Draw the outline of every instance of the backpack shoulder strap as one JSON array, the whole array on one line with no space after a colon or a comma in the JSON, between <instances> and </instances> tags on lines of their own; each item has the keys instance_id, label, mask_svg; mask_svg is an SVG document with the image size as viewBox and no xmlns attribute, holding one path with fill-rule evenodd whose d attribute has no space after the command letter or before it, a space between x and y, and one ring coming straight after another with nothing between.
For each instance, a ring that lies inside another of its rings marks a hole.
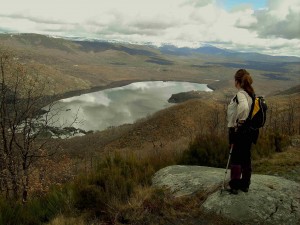
<instances>
[{"instance_id":1,"label":"backpack shoulder strap","mask_svg":"<svg viewBox=\"0 0 300 225\"><path fill-rule=\"evenodd\" d=\"M233 99L233 101L237 103L238 105L239 103L237 96L237 93Z\"/></svg>"}]
</instances>

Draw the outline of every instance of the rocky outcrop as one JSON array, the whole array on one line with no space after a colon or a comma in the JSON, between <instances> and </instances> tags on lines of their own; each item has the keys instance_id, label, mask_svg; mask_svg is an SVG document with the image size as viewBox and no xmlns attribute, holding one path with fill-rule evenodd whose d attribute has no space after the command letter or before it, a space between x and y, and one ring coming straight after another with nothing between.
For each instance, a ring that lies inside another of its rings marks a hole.
<instances>
[{"instance_id":1,"label":"rocky outcrop","mask_svg":"<svg viewBox=\"0 0 300 225\"><path fill-rule=\"evenodd\" d=\"M168 100L169 103L179 103L187 101L191 99L207 99L212 97L212 93L211 92L197 91L193 90L191 91L178 93L176 94L172 94L172 95Z\"/></svg>"},{"instance_id":2,"label":"rocky outcrop","mask_svg":"<svg viewBox=\"0 0 300 225\"><path fill-rule=\"evenodd\" d=\"M286 225L300 224L300 184L296 182L279 177L264 175L259 175L253 174L252 181L249 192L245 193L240 191L238 195L232 195L228 192L221 192L221 186L224 176L225 169L196 166L170 166L158 171L153 178L153 185L157 187L164 187L169 189L176 196L190 195L199 191L205 191L210 194L202 205L203 209L208 211L213 212L237 221L248 224L261 224ZM209 190L213 190L212 194Z\"/></svg>"},{"instance_id":3,"label":"rocky outcrop","mask_svg":"<svg viewBox=\"0 0 300 225\"><path fill-rule=\"evenodd\" d=\"M204 191L209 190L213 188L221 182L222 183L224 176L224 169L208 167L194 166L181 166L178 165L174 166L170 166L162 169L156 173L152 180L153 185L159 187L165 187L169 189L174 195L174 196L178 197L195 193L199 191Z\"/></svg>"},{"instance_id":4,"label":"rocky outcrop","mask_svg":"<svg viewBox=\"0 0 300 225\"><path fill-rule=\"evenodd\" d=\"M193 89L193 91L177 93L176 94L172 94L172 95L168 100L169 103L180 103L191 99L200 98L202 97L200 91L194 91Z\"/></svg>"}]
</instances>

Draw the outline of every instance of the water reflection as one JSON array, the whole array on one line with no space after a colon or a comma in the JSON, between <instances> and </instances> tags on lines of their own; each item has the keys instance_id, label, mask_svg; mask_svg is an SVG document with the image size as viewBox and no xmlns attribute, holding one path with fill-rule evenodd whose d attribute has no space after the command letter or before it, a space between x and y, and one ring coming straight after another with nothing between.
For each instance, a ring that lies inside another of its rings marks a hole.
<instances>
[{"instance_id":1,"label":"water reflection","mask_svg":"<svg viewBox=\"0 0 300 225\"><path fill-rule=\"evenodd\" d=\"M151 82L137 82L121 87L114 88L92 93L90 93L61 100L56 105L55 107L63 107L58 123L65 124L73 120L74 116L77 115L81 123L73 124L74 127L86 130L102 130L112 126L116 126L127 123L132 123L137 120L171 105L173 105L167 101L171 96L172 94L194 90L207 91L211 91L206 84L201 84L185 82L172 82L155 81Z\"/></svg>"}]
</instances>

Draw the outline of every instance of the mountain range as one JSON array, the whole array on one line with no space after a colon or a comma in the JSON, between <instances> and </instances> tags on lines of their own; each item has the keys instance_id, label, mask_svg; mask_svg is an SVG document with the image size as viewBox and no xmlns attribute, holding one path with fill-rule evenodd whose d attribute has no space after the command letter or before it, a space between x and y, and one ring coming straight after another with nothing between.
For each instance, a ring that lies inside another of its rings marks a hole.
<instances>
[{"instance_id":1,"label":"mountain range","mask_svg":"<svg viewBox=\"0 0 300 225\"><path fill-rule=\"evenodd\" d=\"M291 56L271 56L258 53L240 52L215 47L211 45L205 45L199 48L178 47L171 45L165 45L158 47L149 44L145 45L91 40L66 39L35 34L0 34L0 48L7 48L13 51L23 63L31 63L43 67L43 75L50 77L54 86L53 93L59 93L63 94L77 91L101 89L116 85L145 80L172 80L205 83L218 90L224 90L232 88L231 80L235 71L240 68L248 69L253 77L255 88L260 94L268 94L283 91L300 83L300 58Z\"/></svg>"}]
</instances>

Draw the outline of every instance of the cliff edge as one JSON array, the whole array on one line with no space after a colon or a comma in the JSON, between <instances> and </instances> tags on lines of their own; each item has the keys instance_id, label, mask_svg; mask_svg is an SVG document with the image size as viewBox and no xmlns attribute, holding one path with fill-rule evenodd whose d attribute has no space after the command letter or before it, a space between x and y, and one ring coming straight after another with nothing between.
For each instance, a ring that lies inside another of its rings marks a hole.
<instances>
[{"instance_id":1,"label":"cliff edge","mask_svg":"<svg viewBox=\"0 0 300 225\"><path fill-rule=\"evenodd\" d=\"M152 179L154 187L168 188L172 192L175 197L190 195L200 191L207 192L208 195L202 206L206 210L246 224L260 224L287 225L300 224L300 184L294 181L291 181L284 178L274 176L253 174L249 191L246 193L239 191L238 195L233 195L228 192L221 192L221 188L224 176L225 169L197 166L180 166L176 165L167 167L157 172Z\"/></svg>"}]
</instances>

